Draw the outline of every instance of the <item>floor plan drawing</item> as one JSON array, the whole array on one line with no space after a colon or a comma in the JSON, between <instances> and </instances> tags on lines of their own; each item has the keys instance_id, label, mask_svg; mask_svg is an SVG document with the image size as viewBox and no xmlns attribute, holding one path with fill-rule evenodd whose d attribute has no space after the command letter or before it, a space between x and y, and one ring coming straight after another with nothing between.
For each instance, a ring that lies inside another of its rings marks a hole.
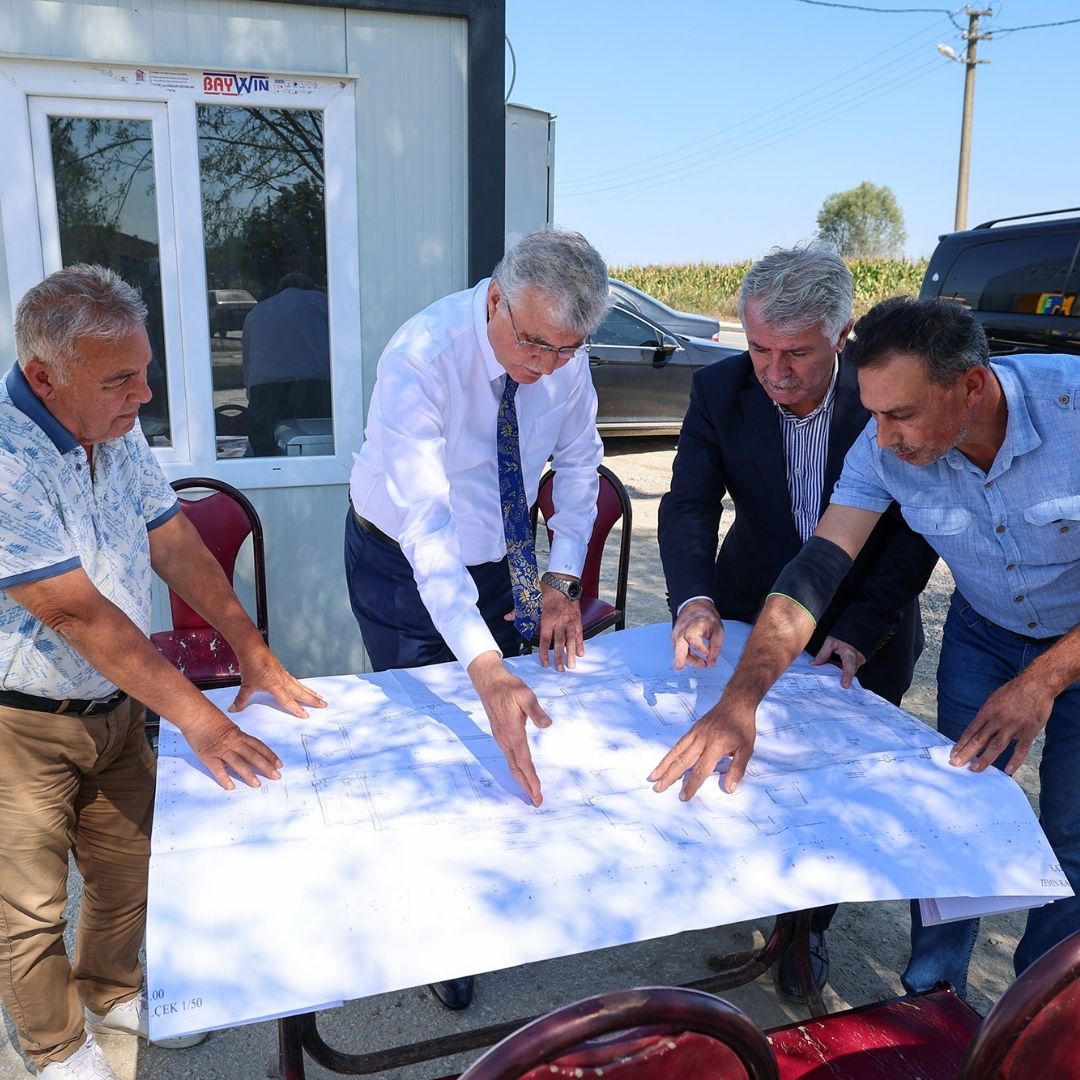
<instances>
[{"instance_id":1,"label":"floor plan drawing","mask_svg":"<svg viewBox=\"0 0 1080 1080\"><path fill-rule=\"evenodd\" d=\"M254 1020L440 979L838 901L933 897L937 918L973 906L1034 906L1069 893L1022 789L1000 772L976 774L948 765L949 743L919 721L857 686L843 690L836 672L800 662L779 681L759 708L757 745L743 784L729 796L715 777L687 804L674 789L658 795L646 778L680 734L719 699L746 630L729 623L722 662L704 671L673 672L666 624L595 638L575 670L559 673L526 656L512 661L553 720L551 728L526 730L545 800L534 808L513 779L460 665L311 680L329 705L298 721L260 695L237 719L283 760L282 780L228 792L218 788L167 718L162 719L147 935L151 1001L200 1005L157 1012L151 1022L155 1038ZM235 690L207 694L227 706Z\"/></svg>"}]
</instances>

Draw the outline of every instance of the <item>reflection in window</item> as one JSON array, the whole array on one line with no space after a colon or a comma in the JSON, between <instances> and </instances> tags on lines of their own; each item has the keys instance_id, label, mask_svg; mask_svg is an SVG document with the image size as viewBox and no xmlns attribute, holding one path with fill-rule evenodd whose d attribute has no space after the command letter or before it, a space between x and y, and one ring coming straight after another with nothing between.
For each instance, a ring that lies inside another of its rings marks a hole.
<instances>
[{"instance_id":1,"label":"reflection in window","mask_svg":"<svg viewBox=\"0 0 1080 1080\"><path fill-rule=\"evenodd\" d=\"M617 306L610 308L600 325L591 336L591 341L597 345L610 345L657 348L660 342L657 332L651 326L632 314Z\"/></svg>"},{"instance_id":2,"label":"reflection in window","mask_svg":"<svg viewBox=\"0 0 1080 1080\"><path fill-rule=\"evenodd\" d=\"M1066 304L1065 285L1076 258L1077 234L1023 237L976 245L962 252L950 269L942 290L942 295L956 299L975 310L1040 314L1067 314L1072 305L1071 300Z\"/></svg>"},{"instance_id":3,"label":"reflection in window","mask_svg":"<svg viewBox=\"0 0 1080 1080\"><path fill-rule=\"evenodd\" d=\"M147 327L153 358L148 374L153 399L139 410L142 429L152 445L171 445L159 261L159 242L150 121L51 116L49 122L62 261L65 266L77 263L95 263L109 267L140 291L148 309Z\"/></svg>"},{"instance_id":4,"label":"reflection in window","mask_svg":"<svg viewBox=\"0 0 1080 1080\"><path fill-rule=\"evenodd\" d=\"M322 112L316 111L204 104L197 111L208 294L207 298L218 457L333 453L329 341L326 288L325 195Z\"/></svg>"}]
</instances>

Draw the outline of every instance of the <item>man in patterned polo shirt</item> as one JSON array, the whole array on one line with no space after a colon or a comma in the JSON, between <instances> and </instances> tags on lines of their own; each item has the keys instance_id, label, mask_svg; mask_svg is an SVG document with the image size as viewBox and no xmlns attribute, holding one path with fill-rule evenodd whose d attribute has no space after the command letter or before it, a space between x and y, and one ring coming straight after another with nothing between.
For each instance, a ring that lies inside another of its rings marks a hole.
<instances>
[{"instance_id":1,"label":"man in patterned polo shirt","mask_svg":"<svg viewBox=\"0 0 1080 1080\"><path fill-rule=\"evenodd\" d=\"M144 704L173 718L214 779L225 788L279 778L280 761L270 748L234 724L158 653L149 640L151 569L223 633L240 660L243 681L232 710L242 709L256 690L268 691L293 716L307 716L303 706L324 703L294 679L265 646L217 562L188 523L136 423L139 407L151 399L146 379L151 357L141 297L114 273L101 267L75 266L58 271L30 290L18 305L14 327L18 363L0 384L0 821L0 996L39 1075L50 1078L114 1078L109 1062L86 1029L147 1035L145 992L138 953L143 938L155 765L143 732ZM69 851L86 882L72 963L67 957L63 936Z\"/></svg>"}]
</instances>

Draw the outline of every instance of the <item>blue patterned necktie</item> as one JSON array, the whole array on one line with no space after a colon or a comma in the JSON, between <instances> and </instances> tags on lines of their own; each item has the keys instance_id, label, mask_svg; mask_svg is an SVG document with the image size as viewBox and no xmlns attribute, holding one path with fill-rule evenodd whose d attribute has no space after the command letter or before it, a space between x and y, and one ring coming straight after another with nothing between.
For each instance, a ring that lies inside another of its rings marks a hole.
<instances>
[{"instance_id":1,"label":"blue patterned necktie","mask_svg":"<svg viewBox=\"0 0 1080 1080\"><path fill-rule=\"evenodd\" d=\"M528 506L526 502L520 456L519 433L514 400L518 385L507 373L497 421L497 448L500 497L507 555L514 601L515 628L527 642L532 640L538 627L540 618L540 594L533 536Z\"/></svg>"}]
</instances>

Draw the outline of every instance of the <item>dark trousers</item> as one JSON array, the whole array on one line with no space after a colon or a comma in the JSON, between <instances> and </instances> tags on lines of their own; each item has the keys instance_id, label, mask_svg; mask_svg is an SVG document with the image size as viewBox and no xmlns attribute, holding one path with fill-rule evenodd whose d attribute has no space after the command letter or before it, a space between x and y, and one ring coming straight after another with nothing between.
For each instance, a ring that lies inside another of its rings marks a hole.
<instances>
[{"instance_id":1,"label":"dark trousers","mask_svg":"<svg viewBox=\"0 0 1080 1080\"><path fill-rule=\"evenodd\" d=\"M410 668L451 661L455 657L435 627L419 593L410 563L397 545L378 538L362 529L350 507L346 520L345 537L345 566L351 606L358 623L373 670ZM477 606L505 657L520 655L524 643L511 622L503 617L513 610L513 597L506 558L468 568L479 593Z\"/></svg>"}]
</instances>

